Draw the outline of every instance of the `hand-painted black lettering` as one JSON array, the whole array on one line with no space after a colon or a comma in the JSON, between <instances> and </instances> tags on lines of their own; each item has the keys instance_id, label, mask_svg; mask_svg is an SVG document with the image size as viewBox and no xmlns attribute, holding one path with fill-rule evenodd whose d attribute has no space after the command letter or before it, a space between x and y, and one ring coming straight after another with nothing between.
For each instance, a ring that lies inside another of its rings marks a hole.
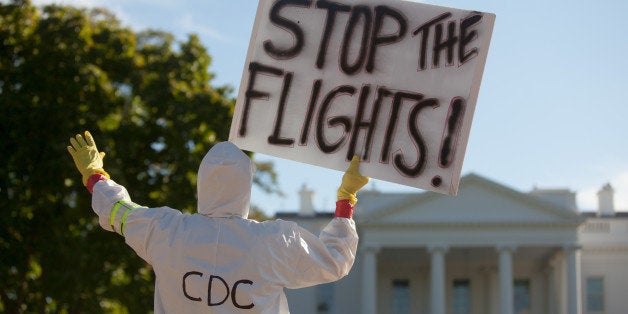
<instances>
[{"instance_id":1,"label":"hand-painted black lettering","mask_svg":"<svg viewBox=\"0 0 628 314\"><path fill-rule=\"evenodd\" d=\"M322 36L316 63L316 67L320 69L324 67L329 41L333 32L335 24L336 16L338 12L351 12L351 6L346 5L334 2L324 0L320 0L316 2L316 7L320 9L327 9L327 14L324 31Z\"/></svg>"},{"instance_id":2,"label":"hand-painted black lettering","mask_svg":"<svg viewBox=\"0 0 628 314\"><path fill-rule=\"evenodd\" d=\"M447 131L442 141L440 154L439 155L439 165L442 167L446 167L450 165L453 158L455 147L455 140L457 140L458 133L464 112L464 108L465 102L463 98L457 97L451 103L448 116L447 127Z\"/></svg>"},{"instance_id":3,"label":"hand-painted black lettering","mask_svg":"<svg viewBox=\"0 0 628 314\"><path fill-rule=\"evenodd\" d=\"M202 277L203 274L201 272L191 271L192 272L188 272L183 276L182 281L182 289L185 297L190 300L199 302L203 300L199 297L193 297L188 294L187 289L186 281L187 277L192 276L192 275Z\"/></svg>"},{"instance_id":4,"label":"hand-painted black lettering","mask_svg":"<svg viewBox=\"0 0 628 314\"><path fill-rule=\"evenodd\" d=\"M351 160L355 153L355 146L356 146L359 133L359 129L365 127L370 129L373 128L376 122L376 116L374 121L362 121L367 100L370 93L370 85L364 85L361 90L359 99L358 104L355 121L353 125L353 129L348 150L346 156L347 160ZM365 157L360 159L365 160Z\"/></svg>"},{"instance_id":5,"label":"hand-painted black lettering","mask_svg":"<svg viewBox=\"0 0 628 314\"><path fill-rule=\"evenodd\" d=\"M426 144L421 135L417 124L418 116L422 109L427 107L438 108L438 100L434 98L419 101L411 110L408 121L409 132L413 141L417 146L418 150L418 156L417 161L413 166L408 166L402 153L397 153L394 157L394 166L403 174L410 177L416 177L421 174L425 166L427 153L428 153Z\"/></svg>"},{"instance_id":6,"label":"hand-painted black lettering","mask_svg":"<svg viewBox=\"0 0 628 314\"><path fill-rule=\"evenodd\" d=\"M423 24L416 28L413 32L413 37L420 33L422 33L419 52L419 70L426 70L426 64L428 41L431 27L452 16L452 12L445 12L437 17Z\"/></svg>"},{"instance_id":7,"label":"hand-painted black lettering","mask_svg":"<svg viewBox=\"0 0 628 314\"><path fill-rule=\"evenodd\" d=\"M240 285L246 285L253 286L253 281L246 279L239 280L234 283L231 289L229 283L221 277L216 275L210 275L208 280L207 297L207 305L211 307L223 305L231 295L231 300L234 307L241 309L250 309L254 307L254 302L247 305L243 305L238 302L237 292ZM187 282L188 277L193 276L203 277L203 273L195 271L185 273L182 279L182 289L185 297L190 300L197 302L203 301L200 297L193 297L188 293ZM224 292L224 298L219 301L213 301L216 299L216 295L220 295ZM222 284L223 289L219 289Z\"/></svg>"},{"instance_id":8,"label":"hand-painted black lettering","mask_svg":"<svg viewBox=\"0 0 628 314\"><path fill-rule=\"evenodd\" d=\"M244 280L239 280L235 282L232 289L231 298L232 302L234 306L240 309L250 309L254 307L254 306L253 302L247 305L240 305L237 301L236 294L238 285L243 284L251 285L254 283L250 280L242 279Z\"/></svg>"},{"instance_id":9,"label":"hand-painted black lettering","mask_svg":"<svg viewBox=\"0 0 628 314\"><path fill-rule=\"evenodd\" d=\"M431 181L432 186L437 187L437 188L441 186L442 182L442 178L441 177L437 175L438 176L434 176Z\"/></svg>"},{"instance_id":10,"label":"hand-painted black lettering","mask_svg":"<svg viewBox=\"0 0 628 314\"><path fill-rule=\"evenodd\" d=\"M351 159L355 153L357 141L360 133L360 129L365 128L367 129L367 133L361 160L369 160L373 137L383 99L392 95L392 92L383 87L378 88L377 97L374 103L369 121L363 119L366 106L366 100L370 91L370 86L366 85L362 89L359 102L359 106L357 110L349 147L347 154L347 160Z\"/></svg>"},{"instance_id":11,"label":"hand-painted black lettering","mask_svg":"<svg viewBox=\"0 0 628 314\"><path fill-rule=\"evenodd\" d=\"M278 108L274 126L274 130L272 135L268 137L268 143L272 145L290 146L294 144L294 138L286 138L280 136L282 123L289 91L291 86L292 80L294 74L290 72L285 75L284 79L284 83Z\"/></svg>"},{"instance_id":12,"label":"hand-painted black lettering","mask_svg":"<svg viewBox=\"0 0 628 314\"><path fill-rule=\"evenodd\" d=\"M395 92L393 99L393 105L391 110L391 114L384 140L384 142L380 157L382 163L387 163L389 158L390 148L392 146L394 139L394 131L395 131L399 113L399 110L404 100L414 100L418 102L423 99L423 95L417 93L399 92Z\"/></svg>"},{"instance_id":13,"label":"hand-painted black lettering","mask_svg":"<svg viewBox=\"0 0 628 314\"><path fill-rule=\"evenodd\" d=\"M245 93L245 102L242 114L239 131L239 136L243 137L246 136L247 130L248 117L250 108L251 101L254 99L268 99L270 93L256 90L254 88L255 81L258 73L262 73L269 74L275 76L282 76L284 72L280 69L267 66L261 64L256 62L251 62L249 65L249 80L246 92Z\"/></svg>"},{"instance_id":14,"label":"hand-painted black lettering","mask_svg":"<svg viewBox=\"0 0 628 314\"><path fill-rule=\"evenodd\" d=\"M304 46L304 33L298 23L284 17L280 15L280 12L284 6L290 5L295 6L310 7L311 3L311 0L278 0L272 6L269 18L272 23L291 32L295 39L293 46L285 49L277 48L271 40L264 41L263 45L265 50L271 57L279 59L288 59L293 58L300 53Z\"/></svg>"},{"instance_id":15,"label":"hand-painted black lettering","mask_svg":"<svg viewBox=\"0 0 628 314\"><path fill-rule=\"evenodd\" d=\"M343 126L343 134L335 145L333 152L334 151L343 143L346 136L346 134L350 132L352 125L351 119L349 117L345 116L337 116L339 117L334 117L329 119L328 122L329 127Z\"/></svg>"},{"instance_id":16,"label":"hand-painted black lettering","mask_svg":"<svg viewBox=\"0 0 628 314\"><path fill-rule=\"evenodd\" d=\"M229 285L227 283L223 278L219 276L211 275L209 280L208 287L208 306L216 306L224 304L225 302L228 298L230 293L229 289ZM213 279L218 279L223 284L226 291L224 299L223 299L219 302L212 302L212 295Z\"/></svg>"},{"instance_id":17,"label":"hand-painted black lettering","mask_svg":"<svg viewBox=\"0 0 628 314\"><path fill-rule=\"evenodd\" d=\"M347 134L351 128L351 121L346 117L338 118L340 117L334 118L329 121L330 127L341 123L344 127L344 133L336 142L331 144L327 143L324 133L324 128L327 112L334 98L342 94L354 95L356 91L355 87L347 85L341 85L330 91L323 101L319 110L317 122L316 137L318 146L320 147L321 151L327 154L331 153L337 150L345 139Z\"/></svg>"},{"instance_id":18,"label":"hand-painted black lettering","mask_svg":"<svg viewBox=\"0 0 628 314\"><path fill-rule=\"evenodd\" d=\"M478 50L476 46L468 51L466 49L467 45L477 38L477 30L472 30L468 33L468 29L481 22L482 14L477 13L463 19L461 23L460 30L459 58L459 62L463 64L470 60L478 54Z\"/></svg>"},{"instance_id":19,"label":"hand-painted black lettering","mask_svg":"<svg viewBox=\"0 0 628 314\"><path fill-rule=\"evenodd\" d=\"M390 7L381 5L375 7L375 23L371 40L369 55L366 67L366 72L372 73L375 67L376 57L378 46L395 43L401 40L405 35L407 31L407 22L405 17L398 11ZM396 34L382 35L381 32L384 20L387 17L394 18L399 26L399 30Z\"/></svg>"},{"instance_id":20,"label":"hand-painted black lettering","mask_svg":"<svg viewBox=\"0 0 628 314\"><path fill-rule=\"evenodd\" d=\"M448 22L448 35L447 40L442 40L443 34L443 24L437 24L435 28L435 36L433 50L433 67L435 68L439 67L441 51L446 50L447 61L447 65L453 65L454 57L454 49L458 39L456 35L456 22Z\"/></svg>"},{"instance_id":21,"label":"hand-painted black lettering","mask_svg":"<svg viewBox=\"0 0 628 314\"><path fill-rule=\"evenodd\" d=\"M310 127L312 118L320 92L322 81L323 80L319 79L314 82L306 116L301 133L301 136L299 144L302 145L306 145L308 141Z\"/></svg>"},{"instance_id":22,"label":"hand-painted black lettering","mask_svg":"<svg viewBox=\"0 0 628 314\"><path fill-rule=\"evenodd\" d=\"M370 8L366 6L358 5L352 9L350 18L347 24L342 45L340 60L343 72L349 75L353 75L361 69L367 55L367 48L372 25L372 14ZM359 52L354 64L350 64L349 59L351 44L353 38L353 34L360 19L363 19L363 29Z\"/></svg>"},{"instance_id":23,"label":"hand-painted black lettering","mask_svg":"<svg viewBox=\"0 0 628 314\"><path fill-rule=\"evenodd\" d=\"M372 126L368 128L367 136L365 142L365 147L363 157L364 161L369 159L372 144L373 136L378 117L379 117L379 113L382 103L384 99L391 96L393 92L381 86L378 90L378 95L373 108L371 115L371 120Z\"/></svg>"}]
</instances>

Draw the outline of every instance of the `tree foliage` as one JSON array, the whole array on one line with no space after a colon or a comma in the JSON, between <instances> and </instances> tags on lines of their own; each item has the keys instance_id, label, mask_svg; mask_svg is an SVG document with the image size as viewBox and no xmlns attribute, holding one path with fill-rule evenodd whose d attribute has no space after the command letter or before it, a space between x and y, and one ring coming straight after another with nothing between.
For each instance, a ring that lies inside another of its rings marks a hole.
<instances>
[{"instance_id":1,"label":"tree foliage","mask_svg":"<svg viewBox=\"0 0 628 314\"><path fill-rule=\"evenodd\" d=\"M66 149L70 137L84 129L92 132L101 151L106 152L105 167L114 179L128 188L135 202L148 206L170 206L185 211L195 210L196 174L201 159L212 145L227 138L234 103L230 87L211 87L210 56L194 34L181 43L170 34L158 31L135 32L123 26L113 15L102 9L87 10L55 5L37 8L27 0L15 0L10 3L0 3L0 206L0 312L14 313L27 312L124 312L139 313L151 311L153 301L153 275L148 265L137 257L116 234L102 231L90 206L90 196L85 189ZM274 175L271 171L255 180L272 192Z\"/></svg>"}]
</instances>

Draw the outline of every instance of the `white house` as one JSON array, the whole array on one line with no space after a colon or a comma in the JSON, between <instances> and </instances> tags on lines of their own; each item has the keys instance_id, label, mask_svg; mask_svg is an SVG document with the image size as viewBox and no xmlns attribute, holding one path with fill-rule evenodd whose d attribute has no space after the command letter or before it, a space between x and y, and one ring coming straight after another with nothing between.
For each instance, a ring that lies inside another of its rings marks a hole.
<instances>
[{"instance_id":1,"label":"white house","mask_svg":"<svg viewBox=\"0 0 628 314\"><path fill-rule=\"evenodd\" d=\"M551 190L535 189L528 193L517 191L475 174L462 177L458 196L454 197L427 192L398 194L373 191L361 191L355 217L360 238L357 259L348 277L337 282L305 289L286 290L291 312L302 314L335 313L357 313L506 314L564 314L628 314L628 212L615 212L612 188L607 185L598 193L600 207L598 212L581 213L576 207L575 193L568 190ZM278 213L277 218L295 221L317 234L334 214L314 212L311 203L311 192L304 188L301 193L303 210L298 213Z\"/></svg>"}]
</instances>

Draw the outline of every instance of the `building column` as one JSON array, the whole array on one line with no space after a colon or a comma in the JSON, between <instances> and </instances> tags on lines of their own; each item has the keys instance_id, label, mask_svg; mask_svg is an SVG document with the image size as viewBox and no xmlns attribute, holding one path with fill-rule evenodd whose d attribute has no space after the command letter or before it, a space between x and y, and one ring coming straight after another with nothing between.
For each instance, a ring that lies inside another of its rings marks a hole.
<instances>
[{"instance_id":1,"label":"building column","mask_svg":"<svg viewBox=\"0 0 628 314\"><path fill-rule=\"evenodd\" d=\"M558 311L556 311L558 299L556 296L557 287L555 282L556 272L555 266L552 265L551 261L546 270L546 282L547 290L545 304L547 313L554 314Z\"/></svg>"},{"instance_id":2,"label":"building column","mask_svg":"<svg viewBox=\"0 0 628 314\"><path fill-rule=\"evenodd\" d=\"M380 247L368 246L362 249L363 255L362 280L362 313L367 314L377 314L377 255Z\"/></svg>"},{"instance_id":3,"label":"building column","mask_svg":"<svg viewBox=\"0 0 628 314\"><path fill-rule=\"evenodd\" d=\"M514 308L513 297L513 276L512 255L515 250L515 246L498 246L497 250L499 254L499 287L500 291L499 312L501 314L513 314Z\"/></svg>"},{"instance_id":4,"label":"building column","mask_svg":"<svg viewBox=\"0 0 628 314\"><path fill-rule=\"evenodd\" d=\"M431 314L445 314L446 305L445 300L445 254L448 249L446 246L433 246L428 248L431 255L431 293L430 304Z\"/></svg>"},{"instance_id":5,"label":"building column","mask_svg":"<svg viewBox=\"0 0 628 314\"><path fill-rule=\"evenodd\" d=\"M567 281L567 314L582 314L581 286L581 271L580 246L568 246L564 248L566 259Z\"/></svg>"}]
</instances>

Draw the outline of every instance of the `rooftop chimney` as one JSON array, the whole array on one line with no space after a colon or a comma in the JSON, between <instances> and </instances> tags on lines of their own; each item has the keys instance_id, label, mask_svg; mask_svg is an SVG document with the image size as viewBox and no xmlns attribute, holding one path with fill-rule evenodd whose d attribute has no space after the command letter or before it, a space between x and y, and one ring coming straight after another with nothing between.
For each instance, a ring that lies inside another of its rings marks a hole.
<instances>
[{"instance_id":1,"label":"rooftop chimney","mask_svg":"<svg viewBox=\"0 0 628 314\"><path fill-rule=\"evenodd\" d=\"M314 192L313 190L309 190L305 184L304 184L299 192L300 196L300 208L299 215L304 216L314 216L315 212L313 207L313 203L312 199L313 199Z\"/></svg>"},{"instance_id":2,"label":"rooftop chimney","mask_svg":"<svg viewBox=\"0 0 628 314\"><path fill-rule=\"evenodd\" d=\"M615 216L614 199L614 191L610 184L608 183L603 186L601 190L597 192L598 200L598 216Z\"/></svg>"}]
</instances>

